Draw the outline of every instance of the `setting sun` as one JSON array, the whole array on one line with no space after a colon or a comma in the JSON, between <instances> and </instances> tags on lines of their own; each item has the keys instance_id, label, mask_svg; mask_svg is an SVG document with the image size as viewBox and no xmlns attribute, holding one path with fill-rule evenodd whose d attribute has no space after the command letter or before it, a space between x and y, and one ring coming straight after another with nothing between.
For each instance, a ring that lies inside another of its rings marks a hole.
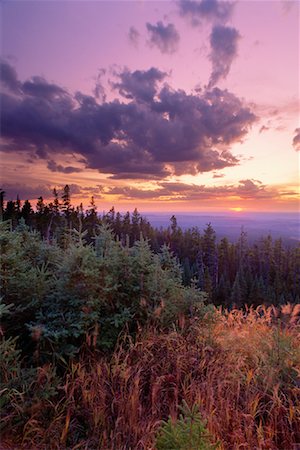
<instances>
[{"instance_id":1,"label":"setting sun","mask_svg":"<svg viewBox=\"0 0 300 450\"><path fill-rule=\"evenodd\" d=\"M240 207L234 207L229 209L232 211L237 212L245 211L244 210L244 209Z\"/></svg>"}]
</instances>

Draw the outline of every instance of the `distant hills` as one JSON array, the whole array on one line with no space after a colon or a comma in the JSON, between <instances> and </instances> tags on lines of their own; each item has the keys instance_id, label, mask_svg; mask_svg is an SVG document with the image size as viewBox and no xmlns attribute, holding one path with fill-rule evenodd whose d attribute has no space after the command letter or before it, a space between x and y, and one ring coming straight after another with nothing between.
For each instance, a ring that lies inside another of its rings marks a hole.
<instances>
[{"instance_id":1,"label":"distant hills","mask_svg":"<svg viewBox=\"0 0 300 450\"><path fill-rule=\"evenodd\" d=\"M181 212L175 214L178 224L181 228L185 229L197 226L201 231L210 221L219 239L225 236L230 240L234 242L238 239L242 228L247 234L249 243L269 234L275 238L281 237L284 242L293 245L300 241L300 213L295 212L283 213L247 212L229 213L211 212L213 213L185 213ZM172 213L162 213L150 212L144 214L154 227L165 227L169 225Z\"/></svg>"}]
</instances>

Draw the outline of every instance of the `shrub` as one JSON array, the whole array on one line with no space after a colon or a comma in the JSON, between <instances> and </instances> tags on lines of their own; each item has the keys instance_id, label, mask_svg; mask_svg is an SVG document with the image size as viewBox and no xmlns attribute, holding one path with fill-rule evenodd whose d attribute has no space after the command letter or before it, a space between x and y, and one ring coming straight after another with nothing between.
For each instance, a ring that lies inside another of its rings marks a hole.
<instances>
[{"instance_id":1,"label":"shrub","mask_svg":"<svg viewBox=\"0 0 300 450\"><path fill-rule=\"evenodd\" d=\"M190 409L185 401L180 409L182 412L178 420L174 421L169 417L168 421L164 421L160 429L159 429L156 441L156 446L157 450L208 450L217 449L216 445L211 445L211 437L208 432L205 422L202 419L196 404Z\"/></svg>"}]
</instances>

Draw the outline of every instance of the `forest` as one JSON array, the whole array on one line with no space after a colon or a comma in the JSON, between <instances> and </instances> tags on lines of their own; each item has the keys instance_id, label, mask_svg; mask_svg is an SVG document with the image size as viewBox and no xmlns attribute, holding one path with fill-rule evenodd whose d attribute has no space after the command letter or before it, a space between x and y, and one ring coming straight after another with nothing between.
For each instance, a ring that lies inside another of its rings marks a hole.
<instances>
[{"instance_id":1,"label":"forest","mask_svg":"<svg viewBox=\"0 0 300 450\"><path fill-rule=\"evenodd\" d=\"M5 201L5 192L1 190L0 229L1 261L0 347L1 385L1 444L3 449L44 449L165 450L228 449L293 449L300 444L300 247L286 245L280 240L265 236L250 245L243 229L236 243L216 235L211 222L201 231L197 227L182 230L173 214L168 228L155 228L136 210L122 214L112 208L107 214L99 214L93 197L87 210L71 203L70 187L66 185L61 196L54 189L52 201L47 203L41 196L34 207L26 200Z\"/></svg>"}]
</instances>

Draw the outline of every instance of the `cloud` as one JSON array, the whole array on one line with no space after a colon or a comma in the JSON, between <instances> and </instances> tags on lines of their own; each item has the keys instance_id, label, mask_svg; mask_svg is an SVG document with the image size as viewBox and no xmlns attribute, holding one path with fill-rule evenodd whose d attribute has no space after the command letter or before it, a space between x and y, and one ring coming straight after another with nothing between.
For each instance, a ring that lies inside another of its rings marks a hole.
<instances>
[{"instance_id":1,"label":"cloud","mask_svg":"<svg viewBox=\"0 0 300 450\"><path fill-rule=\"evenodd\" d=\"M82 169L77 167L69 166L63 166L58 164L54 161L53 160L49 160L47 164L47 168L51 171L55 172L59 172L67 174L73 173L77 173L82 171Z\"/></svg>"},{"instance_id":2,"label":"cloud","mask_svg":"<svg viewBox=\"0 0 300 450\"><path fill-rule=\"evenodd\" d=\"M297 120L299 116L299 100L295 98L292 98L280 103L276 105L259 103L250 105L254 113L256 113L264 122L259 130L260 133L265 132L269 130L279 131L283 131L288 130L290 122L292 118Z\"/></svg>"},{"instance_id":3,"label":"cloud","mask_svg":"<svg viewBox=\"0 0 300 450\"><path fill-rule=\"evenodd\" d=\"M106 193L110 195L115 195L124 200L149 200L164 201L168 200L185 201L208 200L212 199L215 200L219 199L224 200L225 197L237 197L246 200L254 199L258 200L278 197L280 194L276 189L269 189L258 180L240 180L238 185L210 186L171 182L160 182L156 184L155 189L140 189L136 187L118 187L108 188ZM290 193L294 195L295 191Z\"/></svg>"},{"instance_id":4,"label":"cloud","mask_svg":"<svg viewBox=\"0 0 300 450\"><path fill-rule=\"evenodd\" d=\"M228 202L233 197L237 199L246 201L257 200L279 199L281 197L297 197L297 192L292 190L286 191L278 188L265 186L260 180L246 179L238 181L238 184L229 184L221 186L211 186L191 184L176 182L159 181L154 184L152 189L139 188L140 184L134 187L126 186L116 186L112 187L99 185L95 187L83 187L77 184L69 184L71 196L74 200L89 197L92 195L98 199L105 199L106 195L114 196L120 200L150 200L159 202L172 201L186 202L187 201L223 201L227 198ZM53 186L47 185L41 185L31 186L19 183L11 184L8 183L3 186L6 200L16 200L17 196L23 201L26 199L34 200L41 196L48 201L53 200L53 188L56 188L61 197L64 185Z\"/></svg>"},{"instance_id":5,"label":"cloud","mask_svg":"<svg viewBox=\"0 0 300 450\"><path fill-rule=\"evenodd\" d=\"M96 78L95 86L93 92L94 95L96 99L102 101L100 102L105 102L106 100L106 95L105 90L102 83L102 79L105 75L106 74L106 70L103 68L98 70L98 74Z\"/></svg>"},{"instance_id":6,"label":"cloud","mask_svg":"<svg viewBox=\"0 0 300 450\"><path fill-rule=\"evenodd\" d=\"M294 7L296 7L298 2L293 0L281 0L281 4L282 10L284 14L288 14Z\"/></svg>"},{"instance_id":7,"label":"cloud","mask_svg":"<svg viewBox=\"0 0 300 450\"><path fill-rule=\"evenodd\" d=\"M256 180L244 179L246 180L240 180L236 192L241 198L257 198L255 199L262 198L266 198L273 197L274 193L271 191L267 191L265 185L263 185L260 181Z\"/></svg>"},{"instance_id":8,"label":"cloud","mask_svg":"<svg viewBox=\"0 0 300 450\"><path fill-rule=\"evenodd\" d=\"M300 151L300 128L297 128L295 131L295 135L293 139L293 145L296 151Z\"/></svg>"},{"instance_id":9,"label":"cloud","mask_svg":"<svg viewBox=\"0 0 300 450\"><path fill-rule=\"evenodd\" d=\"M23 152L31 158L40 158L50 161L50 169L64 171L69 169L52 163L58 155L76 154L86 168L96 169L103 174L109 174L114 178L151 179L162 179L172 174L196 174L202 172L212 171L239 164L239 160L229 150L233 144L243 139L256 118L248 106L232 93L218 88L189 95L184 90L174 90L164 82L166 75L154 67L146 71L137 71L131 72L127 69L115 75L116 79L112 86L125 98L124 102L116 99L99 103L95 97L77 93L73 96L60 87L33 77L29 82L37 85L28 89L28 84L19 82L20 92L17 96L13 84L11 92L1 92L1 130L4 143L3 152ZM43 89L46 96L40 94Z\"/></svg>"},{"instance_id":10,"label":"cloud","mask_svg":"<svg viewBox=\"0 0 300 450\"><path fill-rule=\"evenodd\" d=\"M19 93L20 91L20 83L18 80L17 73L15 69L9 64L6 61L0 60L0 75L1 84L7 88L12 92Z\"/></svg>"},{"instance_id":11,"label":"cloud","mask_svg":"<svg viewBox=\"0 0 300 450\"><path fill-rule=\"evenodd\" d=\"M225 1L213 0L203 0L199 1L189 0L179 0L178 4L179 8L179 12L182 17L186 17L191 20L191 23L195 26L199 25L202 19L203 20L211 22L226 23L231 17L234 5L233 3Z\"/></svg>"},{"instance_id":12,"label":"cloud","mask_svg":"<svg viewBox=\"0 0 300 450\"><path fill-rule=\"evenodd\" d=\"M203 20L212 24L212 29L210 35L210 45L211 51L209 56L212 63L212 72L210 78L208 87L209 89L216 85L221 79L225 79L229 73L232 63L237 55L237 49L238 41L241 37L237 29L225 25L232 15L235 4L234 2L215 0L203 0L199 1L189 0L179 0L178 3L180 16L189 18L193 26L199 26Z\"/></svg>"},{"instance_id":13,"label":"cloud","mask_svg":"<svg viewBox=\"0 0 300 450\"><path fill-rule=\"evenodd\" d=\"M210 77L209 86L210 89L213 86L221 79L225 79L230 71L231 65L233 61L237 55L237 47L240 36L239 32L234 28L229 27L221 25L217 25L213 27L210 37L210 43L211 49L210 58L212 62L212 72Z\"/></svg>"},{"instance_id":14,"label":"cloud","mask_svg":"<svg viewBox=\"0 0 300 450\"><path fill-rule=\"evenodd\" d=\"M135 28L136 27L131 26L128 33L128 38L131 44L135 47L137 47L139 43L140 35L139 31Z\"/></svg>"},{"instance_id":15,"label":"cloud","mask_svg":"<svg viewBox=\"0 0 300 450\"><path fill-rule=\"evenodd\" d=\"M42 97L50 100L58 96L58 97L66 95L66 91L62 88L54 84L49 83L42 77L36 76L31 79L23 83L22 88L23 93L36 97Z\"/></svg>"},{"instance_id":16,"label":"cloud","mask_svg":"<svg viewBox=\"0 0 300 450\"><path fill-rule=\"evenodd\" d=\"M55 185L45 184L29 185L22 183L3 183L2 187L5 192L5 201L16 200L17 196L18 198L23 201L27 199L31 200L38 199L41 195L46 201L51 201L53 198L53 190L55 187L60 197L63 193L63 189L65 185ZM103 187L100 186L96 187L83 187L77 184L69 184L71 198L73 197L77 198L90 196L93 195L98 197L96 198L102 198L101 193L103 191Z\"/></svg>"},{"instance_id":17,"label":"cloud","mask_svg":"<svg viewBox=\"0 0 300 450\"><path fill-rule=\"evenodd\" d=\"M153 99L157 91L157 83L162 81L166 77L166 73L163 72L153 67L146 71L142 71L138 70L131 72L127 69L118 75L119 81L115 83L112 83L113 88L118 89L119 93L124 97L128 99L134 99L140 101L151 102Z\"/></svg>"},{"instance_id":18,"label":"cloud","mask_svg":"<svg viewBox=\"0 0 300 450\"><path fill-rule=\"evenodd\" d=\"M174 25L175 24L169 23L168 25L164 25L160 20L155 26L149 23L146 24L147 29L150 36L149 44L152 46L156 46L163 54L171 54L177 51L180 39L179 34Z\"/></svg>"},{"instance_id":19,"label":"cloud","mask_svg":"<svg viewBox=\"0 0 300 450\"><path fill-rule=\"evenodd\" d=\"M222 178L226 175L224 174L218 173L214 173L213 176L213 178Z\"/></svg>"},{"instance_id":20,"label":"cloud","mask_svg":"<svg viewBox=\"0 0 300 450\"><path fill-rule=\"evenodd\" d=\"M117 187L109 188L106 193L110 195L115 195L121 197L121 198L126 200L131 199L136 199L145 200L158 199L161 195L161 191L160 189L154 190L148 189L150 190L141 189L133 187L129 187L125 186L127 187Z\"/></svg>"},{"instance_id":21,"label":"cloud","mask_svg":"<svg viewBox=\"0 0 300 450\"><path fill-rule=\"evenodd\" d=\"M23 183L6 183L3 185L3 189L5 192L5 200L9 201L10 200L15 200L18 196L20 200L33 199L37 199L41 196L45 198L51 197L53 189L48 185L42 185L30 186Z\"/></svg>"},{"instance_id":22,"label":"cloud","mask_svg":"<svg viewBox=\"0 0 300 450\"><path fill-rule=\"evenodd\" d=\"M266 119L270 118L278 120L282 120L287 117L297 117L298 119L299 113L299 100L296 98L292 98L282 103L276 105L259 103L255 104L255 103L251 104L252 108L256 111L258 115Z\"/></svg>"},{"instance_id":23,"label":"cloud","mask_svg":"<svg viewBox=\"0 0 300 450\"><path fill-rule=\"evenodd\" d=\"M264 125L260 127L259 132L260 134L264 132L269 130L270 128L267 126Z\"/></svg>"},{"instance_id":24,"label":"cloud","mask_svg":"<svg viewBox=\"0 0 300 450\"><path fill-rule=\"evenodd\" d=\"M41 97L45 98L50 99L56 96L60 96L66 94L66 91L62 88L54 84L49 83L42 77L35 76L30 79L26 81L22 84L18 79L16 70L9 64L5 61L0 61L1 84L5 87L11 92L18 94L22 93L30 96Z\"/></svg>"}]
</instances>

